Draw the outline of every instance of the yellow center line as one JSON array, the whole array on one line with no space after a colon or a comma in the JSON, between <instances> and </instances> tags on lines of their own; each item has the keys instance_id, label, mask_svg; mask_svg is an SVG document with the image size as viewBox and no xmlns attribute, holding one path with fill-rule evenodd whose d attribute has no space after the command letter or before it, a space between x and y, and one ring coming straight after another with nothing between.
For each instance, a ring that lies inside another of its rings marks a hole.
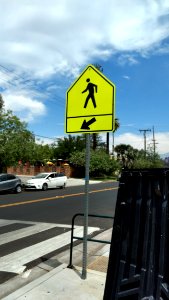
<instances>
[{"instance_id":1,"label":"yellow center line","mask_svg":"<svg viewBox=\"0 0 169 300\"><path fill-rule=\"evenodd\" d=\"M71 194L69 194L61 196L57 196L45 198L38 199L32 200L28 200L20 202L11 203L7 204L1 204L0 207L1 208L9 207L14 206L23 205L28 204L41 202L46 201L55 200L61 198L73 197L76 196L83 195L86 193L82 192L81 193ZM89 192L91 195L91 193L95 193L100 192L113 190L118 189L118 187L115 187L111 188L107 188L98 190L94 190Z\"/></svg>"}]
</instances>

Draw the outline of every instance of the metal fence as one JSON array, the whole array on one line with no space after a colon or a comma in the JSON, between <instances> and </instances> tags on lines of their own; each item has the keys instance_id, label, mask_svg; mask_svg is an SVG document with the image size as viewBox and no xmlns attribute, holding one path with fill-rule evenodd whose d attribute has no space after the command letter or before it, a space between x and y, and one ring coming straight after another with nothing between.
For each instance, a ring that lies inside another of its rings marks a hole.
<instances>
[{"instance_id":1,"label":"metal fence","mask_svg":"<svg viewBox=\"0 0 169 300\"><path fill-rule=\"evenodd\" d=\"M169 215L168 211L169 199L169 169L145 169L141 170L123 171L120 179L112 237L107 275L104 296L104 300L122 299L126 300L147 299L165 300L169 298Z\"/></svg>"}]
</instances>

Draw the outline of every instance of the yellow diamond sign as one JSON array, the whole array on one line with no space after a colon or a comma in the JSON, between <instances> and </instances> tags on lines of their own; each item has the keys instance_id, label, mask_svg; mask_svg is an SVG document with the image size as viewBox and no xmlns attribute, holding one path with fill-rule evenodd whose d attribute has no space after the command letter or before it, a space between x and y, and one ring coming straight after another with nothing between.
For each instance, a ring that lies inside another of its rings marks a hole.
<instances>
[{"instance_id":1,"label":"yellow diamond sign","mask_svg":"<svg viewBox=\"0 0 169 300\"><path fill-rule=\"evenodd\" d=\"M106 131L114 131L115 109L115 85L109 80L98 70L92 65L88 65L87 67L76 80L67 91L66 114L66 133L88 133Z\"/></svg>"}]
</instances>

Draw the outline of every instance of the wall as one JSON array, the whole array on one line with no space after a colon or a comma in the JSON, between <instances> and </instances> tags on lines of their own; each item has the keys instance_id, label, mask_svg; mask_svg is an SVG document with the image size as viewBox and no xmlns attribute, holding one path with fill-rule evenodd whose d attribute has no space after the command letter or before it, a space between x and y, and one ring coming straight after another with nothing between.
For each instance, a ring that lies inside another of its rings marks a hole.
<instances>
[{"instance_id":1,"label":"wall","mask_svg":"<svg viewBox=\"0 0 169 300\"><path fill-rule=\"evenodd\" d=\"M59 173L64 172L67 177L71 177L71 173L72 173L71 167L67 164L59 166L21 166L23 165L15 167L14 166L10 167L7 168L7 173L10 173L20 175L29 175L33 176L41 172L55 172L55 171Z\"/></svg>"}]
</instances>

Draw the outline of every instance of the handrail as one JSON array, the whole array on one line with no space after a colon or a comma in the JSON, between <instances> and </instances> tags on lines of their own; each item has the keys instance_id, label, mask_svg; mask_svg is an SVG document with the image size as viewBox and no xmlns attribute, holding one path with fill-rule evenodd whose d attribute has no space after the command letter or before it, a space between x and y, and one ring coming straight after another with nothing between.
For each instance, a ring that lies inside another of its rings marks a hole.
<instances>
[{"instance_id":1,"label":"handrail","mask_svg":"<svg viewBox=\"0 0 169 300\"><path fill-rule=\"evenodd\" d=\"M84 213L78 213L74 215L72 219L71 236L70 250L70 254L69 265L68 264L67 268L71 268L72 270L73 266L72 264L73 248L73 239L79 240L83 240L83 238L82 237L78 237L73 235L74 231L74 227L75 219L77 216L84 216ZM111 216L97 215L93 214L89 214L88 217L93 217L109 219L113 219L115 218ZM100 243L111 244L111 241L100 240L89 238L87 238L87 241L98 242Z\"/></svg>"}]
</instances>

